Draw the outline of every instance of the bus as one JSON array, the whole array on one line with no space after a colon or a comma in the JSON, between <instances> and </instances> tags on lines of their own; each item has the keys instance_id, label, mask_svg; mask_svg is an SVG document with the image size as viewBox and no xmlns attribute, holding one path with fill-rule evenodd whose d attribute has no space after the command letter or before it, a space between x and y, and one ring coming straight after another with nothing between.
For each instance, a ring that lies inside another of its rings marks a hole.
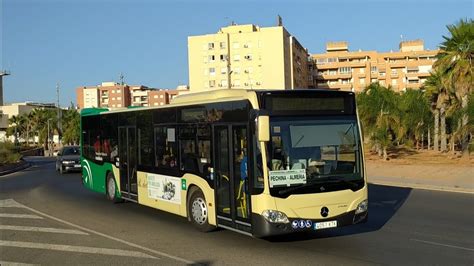
<instances>
[{"instance_id":1,"label":"bus","mask_svg":"<svg viewBox=\"0 0 474 266\"><path fill-rule=\"evenodd\" d=\"M207 232L219 227L256 237L262 237L320 230L362 223L368 220L368 190L360 125L356 110L355 95L351 92L323 90L223 90L181 95L175 98L171 104L158 107L131 107L120 110L111 110L104 108L83 109L81 113L81 154L82 180L85 187L103 194L112 202L129 201L185 217L198 229Z\"/></svg>"}]
</instances>

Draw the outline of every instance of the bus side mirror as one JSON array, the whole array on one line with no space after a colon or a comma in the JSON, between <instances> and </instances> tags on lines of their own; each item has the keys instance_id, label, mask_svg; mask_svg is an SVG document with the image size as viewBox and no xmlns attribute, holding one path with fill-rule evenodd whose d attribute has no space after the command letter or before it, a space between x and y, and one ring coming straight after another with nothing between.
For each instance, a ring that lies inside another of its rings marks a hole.
<instances>
[{"instance_id":1,"label":"bus side mirror","mask_svg":"<svg viewBox=\"0 0 474 266\"><path fill-rule=\"evenodd\" d=\"M270 140L270 131L269 120L269 116L258 116L257 123L258 141L262 142L266 142Z\"/></svg>"}]
</instances>

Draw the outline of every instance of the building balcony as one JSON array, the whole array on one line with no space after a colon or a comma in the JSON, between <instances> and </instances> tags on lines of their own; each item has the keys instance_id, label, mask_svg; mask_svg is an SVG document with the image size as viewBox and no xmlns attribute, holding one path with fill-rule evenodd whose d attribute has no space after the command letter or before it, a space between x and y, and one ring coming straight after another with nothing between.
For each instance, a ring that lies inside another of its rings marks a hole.
<instances>
[{"instance_id":1,"label":"building balcony","mask_svg":"<svg viewBox=\"0 0 474 266\"><path fill-rule=\"evenodd\" d=\"M406 88L414 89L418 89L420 88L422 84L420 83L406 83Z\"/></svg>"},{"instance_id":2,"label":"building balcony","mask_svg":"<svg viewBox=\"0 0 474 266\"><path fill-rule=\"evenodd\" d=\"M352 67L365 67L367 63L366 61L350 61L349 64Z\"/></svg>"}]
</instances>

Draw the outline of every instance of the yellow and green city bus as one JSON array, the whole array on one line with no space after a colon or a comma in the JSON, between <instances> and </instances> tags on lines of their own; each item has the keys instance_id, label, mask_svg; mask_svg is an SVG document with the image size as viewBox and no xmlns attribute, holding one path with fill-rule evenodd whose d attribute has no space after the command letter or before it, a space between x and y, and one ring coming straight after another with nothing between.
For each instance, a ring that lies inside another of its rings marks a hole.
<instances>
[{"instance_id":1,"label":"yellow and green city bus","mask_svg":"<svg viewBox=\"0 0 474 266\"><path fill-rule=\"evenodd\" d=\"M277 235L345 226L365 222L368 217L368 195L359 121L357 116L354 93L348 92L321 90L217 90L208 92L183 95L174 99L172 104L160 107L145 107L114 110L94 108L81 111L81 151L82 179L85 186L94 191L105 194L111 201L130 201L185 217L200 230L207 231L220 227L258 237Z\"/></svg>"}]
</instances>

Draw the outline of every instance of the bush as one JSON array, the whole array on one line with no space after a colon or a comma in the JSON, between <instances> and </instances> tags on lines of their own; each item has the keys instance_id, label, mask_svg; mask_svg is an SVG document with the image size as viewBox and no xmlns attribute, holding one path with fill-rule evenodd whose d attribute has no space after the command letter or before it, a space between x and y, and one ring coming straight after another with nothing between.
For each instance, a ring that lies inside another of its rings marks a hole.
<instances>
[{"instance_id":1,"label":"bush","mask_svg":"<svg viewBox=\"0 0 474 266\"><path fill-rule=\"evenodd\" d=\"M18 153L18 149L10 142L0 142L0 165L8 164L18 162L22 156Z\"/></svg>"}]
</instances>

